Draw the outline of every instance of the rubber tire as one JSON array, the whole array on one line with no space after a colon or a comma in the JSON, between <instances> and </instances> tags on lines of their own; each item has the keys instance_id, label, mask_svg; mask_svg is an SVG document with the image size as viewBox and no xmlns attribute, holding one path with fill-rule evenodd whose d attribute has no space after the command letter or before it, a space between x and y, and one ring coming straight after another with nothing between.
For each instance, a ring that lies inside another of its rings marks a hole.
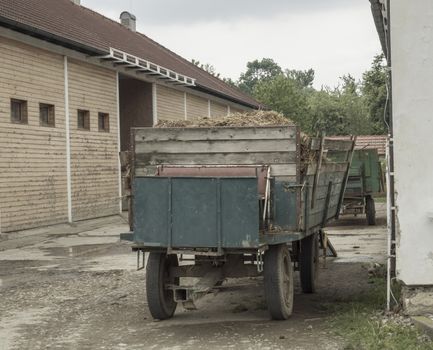
<instances>
[{"instance_id":1,"label":"rubber tire","mask_svg":"<svg viewBox=\"0 0 433 350\"><path fill-rule=\"evenodd\" d=\"M179 278L174 278L173 280L169 280L168 272L170 266L178 266L178 260L177 255L168 255L165 253L156 253L154 252L149 254L146 269L146 292L149 311L154 319L163 320L171 318L176 310L177 304L174 300L173 291L165 288L165 284L172 284L179 285Z\"/></svg>"},{"instance_id":2,"label":"rubber tire","mask_svg":"<svg viewBox=\"0 0 433 350\"><path fill-rule=\"evenodd\" d=\"M289 251L287 245L283 244L278 245L273 245L265 252L264 259L264 278L265 296L268 308L268 309L273 320L285 320L289 318L293 311L294 288L293 277L294 273Z\"/></svg>"},{"instance_id":3,"label":"rubber tire","mask_svg":"<svg viewBox=\"0 0 433 350\"><path fill-rule=\"evenodd\" d=\"M375 203L373 198L369 196L367 197L366 198L365 209L368 226L369 225L371 226L376 225L376 218Z\"/></svg>"},{"instance_id":4,"label":"rubber tire","mask_svg":"<svg viewBox=\"0 0 433 350\"><path fill-rule=\"evenodd\" d=\"M303 293L315 293L317 288L317 284L319 272L319 244L318 233L315 233L304 238L300 241L299 264L301 287Z\"/></svg>"}]
</instances>

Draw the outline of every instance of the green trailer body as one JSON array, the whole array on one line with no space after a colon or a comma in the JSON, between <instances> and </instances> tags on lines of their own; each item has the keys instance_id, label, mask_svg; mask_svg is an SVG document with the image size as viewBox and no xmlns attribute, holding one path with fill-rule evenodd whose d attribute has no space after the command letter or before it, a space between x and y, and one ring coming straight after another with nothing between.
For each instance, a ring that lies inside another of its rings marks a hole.
<instances>
[{"instance_id":1,"label":"green trailer body","mask_svg":"<svg viewBox=\"0 0 433 350\"><path fill-rule=\"evenodd\" d=\"M305 292L314 292L319 244L324 241L321 229L330 221L338 217L355 142L324 139L313 139L310 145L308 166L302 163L300 133L296 126L272 127L170 128L146 128L132 129L132 187L131 236L134 251L150 253L147 265L147 287L149 307L154 318L164 319L172 316L178 302L190 308L198 296L207 293L227 278L264 275L269 290L266 294L272 318L285 319L291 314L290 294L293 300L293 267L300 269L302 286ZM194 287L182 285L182 277L198 277L201 281ZM186 255L193 256L193 263L179 266L179 259ZM275 275L286 271L285 282ZM337 155L332 162L327 156L328 152ZM276 290L281 292L274 296Z\"/></svg>"},{"instance_id":2,"label":"green trailer body","mask_svg":"<svg viewBox=\"0 0 433 350\"><path fill-rule=\"evenodd\" d=\"M364 150L355 150L353 156L346 188L342 210L343 214L366 214L368 224L373 225L376 223L374 197L383 194L384 190L384 182L382 169L377 150L375 149L366 149Z\"/></svg>"}]
</instances>

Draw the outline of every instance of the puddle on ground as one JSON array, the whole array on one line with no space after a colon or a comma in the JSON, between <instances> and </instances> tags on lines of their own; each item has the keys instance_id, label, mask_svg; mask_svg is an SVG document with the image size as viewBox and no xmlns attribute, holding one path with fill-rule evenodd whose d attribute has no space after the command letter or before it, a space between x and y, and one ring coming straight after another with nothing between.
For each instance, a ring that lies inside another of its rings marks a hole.
<instances>
[{"instance_id":1,"label":"puddle on ground","mask_svg":"<svg viewBox=\"0 0 433 350\"><path fill-rule=\"evenodd\" d=\"M87 255L107 249L113 246L113 244L89 244L87 245L79 245L67 247L59 247L39 248L43 251L49 255L53 256L57 256L74 257L83 256Z\"/></svg>"},{"instance_id":2,"label":"puddle on ground","mask_svg":"<svg viewBox=\"0 0 433 350\"><path fill-rule=\"evenodd\" d=\"M21 337L23 337L23 332L22 328L26 326L37 324L41 322L45 315L49 314L49 308L43 308L39 309L35 308L30 308L28 309L12 312L8 314L2 314L0 320L0 329L1 349L5 349L16 348L12 345Z\"/></svg>"}]
</instances>

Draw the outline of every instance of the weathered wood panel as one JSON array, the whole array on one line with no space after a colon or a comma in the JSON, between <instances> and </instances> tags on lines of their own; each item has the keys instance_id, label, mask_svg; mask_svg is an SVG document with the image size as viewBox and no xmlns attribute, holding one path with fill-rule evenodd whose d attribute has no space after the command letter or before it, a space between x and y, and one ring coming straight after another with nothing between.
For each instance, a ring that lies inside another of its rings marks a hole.
<instances>
[{"instance_id":1,"label":"weathered wood panel","mask_svg":"<svg viewBox=\"0 0 433 350\"><path fill-rule=\"evenodd\" d=\"M324 148L329 151L347 151L351 150L352 144L353 143L349 140L337 140L333 139L325 138ZM320 148L320 138L313 138L311 141L311 149L316 151L321 149Z\"/></svg>"},{"instance_id":2,"label":"weathered wood panel","mask_svg":"<svg viewBox=\"0 0 433 350\"><path fill-rule=\"evenodd\" d=\"M180 91L172 89L168 87L161 85L156 85L157 103L157 116L158 120L185 120L185 112L184 93Z\"/></svg>"},{"instance_id":3,"label":"weathered wood panel","mask_svg":"<svg viewBox=\"0 0 433 350\"><path fill-rule=\"evenodd\" d=\"M178 152L195 154L204 153L249 153L272 152L292 152L296 151L296 144L283 139L281 140L261 140L257 143L253 143L249 140L224 140L224 142L216 141L196 141L192 142L184 141L148 141L144 143L137 143L135 149L137 153L180 153Z\"/></svg>"},{"instance_id":4,"label":"weathered wood panel","mask_svg":"<svg viewBox=\"0 0 433 350\"><path fill-rule=\"evenodd\" d=\"M0 213L1 231L6 232L59 223L67 221L66 157L64 100L63 57L0 37ZM28 124L13 124L10 119L10 98L26 100L28 109ZM55 108L55 127L40 127L39 114L39 103L53 104Z\"/></svg>"},{"instance_id":5,"label":"weathered wood panel","mask_svg":"<svg viewBox=\"0 0 433 350\"><path fill-rule=\"evenodd\" d=\"M69 82L71 145L72 210L73 220L79 220L117 214L119 210L118 153L118 142L116 74L112 71L70 60L69 67ZM81 130L77 129L77 109L90 110L90 131ZM109 132L102 132L98 130L98 112L109 113Z\"/></svg>"},{"instance_id":6,"label":"weathered wood panel","mask_svg":"<svg viewBox=\"0 0 433 350\"><path fill-rule=\"evenodd\" d=\"M208 115L208 100L191 94L187 94L187 113L188 119L193 118L203 117L207 117Z\"/></svg>"},{"instance_id":7,"label":"weathered wood panel","mask_svg":"<svg viewBox=\"0 0 433 350\"><path fill-rule=\"evenodd\" d=\"M160 141L196 141L205 140L210 141L241 140L291 140L288 142L295 144L297 128L293 126L278 127L245 127L197 128L162 128L158 129L150 128L137 128L134 133L136 144L140 144L141 142Z\"/></svg>"},{"instance_id":8,"label":"weathered wood panel","mask_svg":"<svg viewBox=\"0 0 433 350\"><path fill-rule=\"evenodd\" d=\"M227 105L225 105L212 101L211 102L211 117L218 117L227 116L228 112L227 114L228 110Z\"/></svg>"},{"instance_id":9,"label":"weathered wood panel","mask_svg":"<svg viewBox=\"0 0 433 350\"><path fill-rule=\"evenodd\" d=\"M153 175L155 166L160 164L183 165L255 165L260 164L279 165L275 167L271 166L273 176L296 176L298 163L297 154L296 134L297 130L294 126L286 127L238 128L194 128L172 129L154 129L148 128L134 129L135 137L135 157L134 166L136 175Z\"/></svg>"}]
</instances>

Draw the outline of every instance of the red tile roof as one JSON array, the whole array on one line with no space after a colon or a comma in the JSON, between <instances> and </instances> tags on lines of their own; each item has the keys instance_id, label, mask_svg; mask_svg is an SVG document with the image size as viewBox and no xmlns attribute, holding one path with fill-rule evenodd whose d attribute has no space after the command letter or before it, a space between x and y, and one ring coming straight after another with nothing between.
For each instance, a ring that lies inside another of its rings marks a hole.
<instances>
[{"instance_id":1,"label":"red tile roof","mask_svg":"<svg viewBox=\"0 0 433 350\"><path fill-rule=\"evenodd\" d=\"M231 86L201 69L195 65L140 33L131 31L119 23L105 17L100 14L82 6L76 5L70 0L0 0L0 25L7 26L25 33L90 53L99 54L108 53L110 47L118 49L179 73L196 79L197 88L216 95L223 97L250 107L259 108L260 104L250 96Z\"/></svg>"},{"instance_id":2,"label":"red tile roof","mask_svg":"<svg viewBox=\"0 0 433 350\"><path fill-rule=\"evenodd\" d=\"M355 149L377 149L379 155L386 155L386 149L387 135L361 135L357 137L356 143L355 145ZM333 136L329 138L340 140L345 140L350 139L350 136Z\"/></svg>"}]
</instances>

